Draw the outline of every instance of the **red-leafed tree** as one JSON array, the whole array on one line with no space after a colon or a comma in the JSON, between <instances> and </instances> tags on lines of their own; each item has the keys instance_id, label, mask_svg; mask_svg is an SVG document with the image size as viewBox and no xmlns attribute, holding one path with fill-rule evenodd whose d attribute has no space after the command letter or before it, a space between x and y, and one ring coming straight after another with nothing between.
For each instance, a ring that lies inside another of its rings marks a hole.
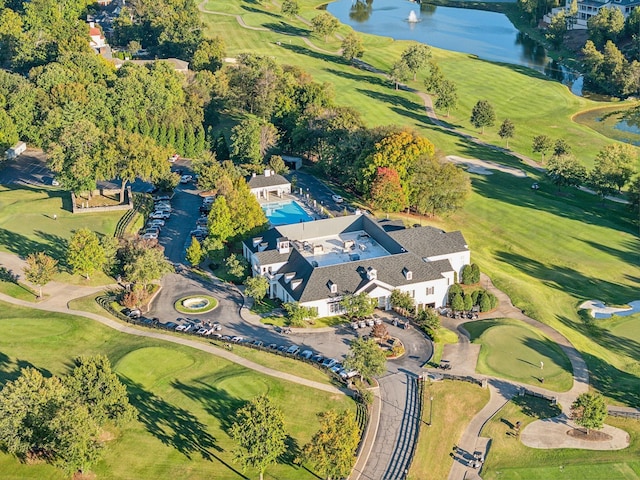
<instances>
[{"instance_id":1,"label":"red-leafed tree","mask_svg":"<svg viewBox=\"0 0 640 480\"><path fill-rule=\"evenodd\" d=\"M394 168L386 167L378 167L375 178L372 184L370 193L372 202L375 208L388 212L397 212L403 210L407 204L407 197L402 187L400 177L398 173Z\"/></svg>"}]
</instances>

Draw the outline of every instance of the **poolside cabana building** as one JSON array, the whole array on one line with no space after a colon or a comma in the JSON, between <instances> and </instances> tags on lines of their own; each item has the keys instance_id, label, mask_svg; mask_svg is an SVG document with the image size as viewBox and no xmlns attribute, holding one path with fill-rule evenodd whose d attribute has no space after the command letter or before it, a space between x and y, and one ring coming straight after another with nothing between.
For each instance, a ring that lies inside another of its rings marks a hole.
<instances>
[{"instance_id":1,"label":"poolside cabana building","mask_svg":"<svg viewBox=\"0 0 640 480\"><path fill-rule=\"evenodd\" d=\"M248 184L252 194L259 200L263 199L268 201L269 194L273 194L280 198L284 195L291 193L291 183L284 177L267 168L262 175L256 175L255 172L249 180L248 178Z\"/></svg>"}]
</instances>

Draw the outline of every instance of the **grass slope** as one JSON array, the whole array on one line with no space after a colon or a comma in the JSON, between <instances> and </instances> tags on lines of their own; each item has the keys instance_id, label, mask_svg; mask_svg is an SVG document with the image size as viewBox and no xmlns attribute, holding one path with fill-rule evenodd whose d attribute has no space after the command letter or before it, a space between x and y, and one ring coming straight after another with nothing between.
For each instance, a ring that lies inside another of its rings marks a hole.
<instances>
[{"instance_id":1,"label":"grass slope","mask_svg":"<svg viewBox=\"0 0 640 480\"><path fill-rule=\"evenodd\" d=\"M498 319L482 321L470 322L463 325L471 335L472 342L482 344L477 366L478 372L490 375L509 379L528 384L543 386L548 389L558 391L566 391L570 389L573 383L571 365L568 358L557 345L535 329L518 321L507 319ZM543 362L543 369L540 368L540 362ZM544 384L540 383L544 377Z\"/></svg>"},{"instance_id":2,"label":"grass slope","mask_svg":"<svg viewBox=\"0 0 640 480\"><path fill-rule=\"evenodd\" d=\"M316 413L332 408L354 408L352 401L346 397L332 395L264 376L208 354L181 346L121 334L85 319L59 314L47 314L0 303L0 309L4 312L0 321L0 383L17 378L20 368L31 365L49 374L63 374L67 372L75 355L103 353L109 356L116 371L126 383L131 400L140 412L139 419L114 432L115 439L110 441L103 460L93 469L98 478L129 479L183 478L198 479L226 479L253 478L258 475L249 469L246 478L232 461L234 444L227 434L235 409L257 394L267 393L285 412L287 430L291 436L288 452L279 464L267 470L268 474L280 479L312 479L315 475L291 463L298 451L311 437L318 425ZM49 465L22 465L11 456L0 453L0 468L2 479L61 479L66 477Z\"/></svg>"}]
</instances>

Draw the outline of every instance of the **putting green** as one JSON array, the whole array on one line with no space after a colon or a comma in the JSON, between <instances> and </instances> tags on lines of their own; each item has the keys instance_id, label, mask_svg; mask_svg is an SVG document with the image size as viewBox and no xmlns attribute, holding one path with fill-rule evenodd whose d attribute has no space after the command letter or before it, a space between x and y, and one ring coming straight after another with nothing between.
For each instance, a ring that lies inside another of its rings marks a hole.
<instances>
[{"instance_id":1,"label":"putting green","mask_svg":"<svg viewBox=\"0 0 640 480\"><path fill-rule=\"evenodd\" d=\"M473 342L482 344L477 366L477 372L513 380L523 383L534 385L557 391L565 391L570 389L573 383L571 366L568 358L557 345L534 328L515 320L505 319L470 322L463 325L470 332Z\"/></svg>"}]
</instances>

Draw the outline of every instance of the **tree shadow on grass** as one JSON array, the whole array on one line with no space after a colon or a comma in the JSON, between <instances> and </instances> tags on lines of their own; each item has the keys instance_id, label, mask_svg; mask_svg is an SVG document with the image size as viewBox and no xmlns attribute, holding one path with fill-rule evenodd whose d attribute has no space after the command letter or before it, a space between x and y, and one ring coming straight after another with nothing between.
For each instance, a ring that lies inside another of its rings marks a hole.
<instances>
[{"instance_id":1,"label":"tree shadow on grass","mask_svg":"<svg viewBox=\"0 0 640 480\"><path fill-rule=\"evenodd\" d=\"M361 73L352 73L345 71L328 68L327 67L326 71L337 76L358 82L360 84L366 82L372 85L375 85L383 87L388 87L392 86L391 82L380 75L370 74L364 74L362 70L356 70ZM347 62L341 62L347 65Z\"/></svg>"},{"instance_id":2,"label":"tree shadow on grass","mask_svg":"<svg viewBox=\"0 0 640 480\"><path fill-rule=\"evenodd\" d=\"M152 435L159 439L162 443L175 449L191 460L193 454L198 454L204 459L211 461L215 456L211 450L222 451L216 444L216 439L207 431L207 427L202 423L190 412L167 402L153 393L146 390L139 384L123 376L124 382L127 388L132 405L138 410L138 419Z\"/></svg>"},{"instance_id":3,"label":"tree shadow on grass","mask_svg":"<svg viewBox=\"0 0 640 480\"><path fill-rule=\"evenodd\" d=\"M561 413L561 409L557 405L553 406L548 400L528 395L524 395L522 396L517 396L512 398L512 402L520 407L524 415L538 419L550 418L557 416Z\"/></svg>"},{"instance_id":4,"label":"tree shadow on grass","mask_svg":"<svg viewBox=\"0 0 640 480\"><path fill-rule=\"evenodd\" d=\"M290 50L297 54L309 56L316 59L321 60L332 63L336 63L337 57L334 55L320 52L304 46L282 43L280 46L285 49Z\"/></svg>"},{"instance_id":5,"label":"tree shadow on grass","mask_svg":"<svg viewBox=\"0 0 640 480\"><path fill-rule=\"evenodd\" d=\"M51 253L51 245L45 243L32 240L21 234L10 231L0 227L0 244L4 245L9 251L24 259L31 253L36 252L43 251L46 253Z\"/></svg>"},{"instance_id":6,"label":"tree shadow on grass","mask_svg":"<svg viewBox=\"0 0 640 480\"><path fill-rule=\"evenodd\" d=\"M280 34L292 36L298 36L305 37L310 35L310 30L302 28L297 27L289 24L283 21L279 21L281 22L266 23L262 25L277 34Z\"/></svg>"},{"instance_id":7,"label":"tree shadow on grass","mask_svg":"<svg viewBox=\"0 0 640 480\"><path fill-rule=\"evenodd\" d=\"M236 412L247 403L245 400L230 396L227 391L205 383L200 381L196 381L185 384L178 380L174 380L171 384L171 386L185 395L189 398L202 404L206 411L220 422L222 428L225 432L229 432L234 422Z\"/></svg>"},{"instance_id":8,"label":"tree shadow on grass","mask_svg":"<svg viewBox=\"0 0 640 480\"><path fill-rule=\"evenodd\" d=\"M20 360L12 361L11 358L4 353L0 351L0 389L8 382L16 381L21 375L23 369L29 368L33 368L41 372L43 376L50 377L54 375L50 371L44 368L38 368L31 363L25 360Z\"/></svg>"},{"instance_id":9,"label":"tree shadow on grass","mask_svg":"<svg viewBox=\"0 0 640 480\"><path fill-rule=\"evenodd\" d=\"M68 241L64 238L58 235L56 235L39 230L37 230L33 233L38 237L44 240L47 244L49 253L53 258L57 259L62 266L66 266L67 249Z\"/></svg>"}]
</instances>

